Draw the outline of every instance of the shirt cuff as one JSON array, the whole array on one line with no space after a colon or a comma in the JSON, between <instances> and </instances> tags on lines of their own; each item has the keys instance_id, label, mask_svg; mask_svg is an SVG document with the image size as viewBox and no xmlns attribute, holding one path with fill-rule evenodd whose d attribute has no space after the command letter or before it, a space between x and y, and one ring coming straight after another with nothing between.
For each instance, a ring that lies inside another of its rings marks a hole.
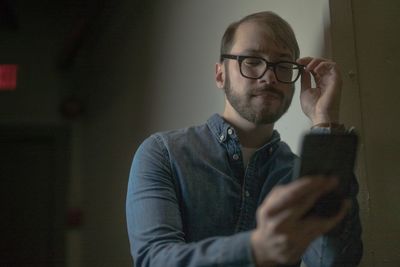
<instances>
[{"instance_id":1,"label":"shirt cuff","mask_svg":"<svg viewBox=\"0 0 400 267\"><path fill-rule=\"evenodd\" d=\"M230 249L225 251L226 255L222 255L226 259L230 259L231 264L228 266L255 267L251 245L250 236L251 238L251 231L244 231L246 232L241 232L227 238L225 242L228 242L227 247L230 247Z\"/></svg>"}]
</instances>

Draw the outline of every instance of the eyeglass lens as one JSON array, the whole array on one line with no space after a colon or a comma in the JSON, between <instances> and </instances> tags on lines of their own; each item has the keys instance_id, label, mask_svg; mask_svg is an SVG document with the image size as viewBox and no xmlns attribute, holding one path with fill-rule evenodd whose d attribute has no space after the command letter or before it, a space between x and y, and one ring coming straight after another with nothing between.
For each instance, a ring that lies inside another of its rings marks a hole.
<instances>
[{"instance_id":1,"label":"eyeglass lens","mask_svg":"<svg viewBox=\"0 0 400 267\"><path fill-rule=\"evenodd\" d=\"M260 59L254 58L245 58L242 62L241 66L242 74L250 78L259 78L263 75L267 68L267 62ZM274 72L276 76L277 80L284 82L292 82L296 80L299 76L300 68L295 64L287 62L280 62L274 66Z\"/></svg>"}]
</instances>

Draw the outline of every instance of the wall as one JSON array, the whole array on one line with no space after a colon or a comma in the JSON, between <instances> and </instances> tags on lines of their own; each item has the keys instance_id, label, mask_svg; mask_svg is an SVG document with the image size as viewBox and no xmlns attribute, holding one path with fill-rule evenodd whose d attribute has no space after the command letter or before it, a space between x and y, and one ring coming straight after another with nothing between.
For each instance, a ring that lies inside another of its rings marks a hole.
<instances>
[{"instance_id":1,"label":"wall","mask_svg":"<svg viewBox=\"0 0 400 267\"><path fill-rule=\"evenodd\" d=\"M396 189L399 187L398 177L400 176L400 169L397 163L399 159L400 145L398 138L400 131L400 127L395 123L399 109L397 104L400 99L400 94L396 87L400 81L398 73L400 69L396 64L400 59L399 47L400 41L398 34L400 22L398 15L400 8L398 1L364 1L352 0L351 7L354 24L354 47L357 65L354 77L359 83L359 100L361 111L361 117L363 138L364 174L363 189L364 201L363 214L365 229L364 237L366 244L363 266L400 266L400 252L398 244L400 237L400 216L396 211L400 199Z\"/></svg>"},{"instance_id":2,"label":"wall","mask_svg":"<svg viewBox=\"0 0 400 267\"><path fill-rule=\"evenodd\" d=\"M396 64L400 59L398 48L400 44L400 39L398 35L400 22L398 15L400 11L400 5L398 1L361 1L331 0L331 6L333 27L332 32L333 55L343 67L345 81L343 94L346 98L343 102L342 109L347 124L354 125L360 133L361 141L359 153L358 170L360 185L360 195L361 215L363 224L364 256L361 266L369 267L392 266L400 266L400 251L398 246L400 238L400 217L397 211L400 199L398 194L400 170L398 163L400 151L400 144L398 140L400 129L395 122L400 111L397 104L400 99L400 93L397 88L400 81L398 73L400 69Z\"/></svg>"},{"instance_id":3,"label":"wall","mask_svg":"<svg viewBox=\"0 0 400 267\"><path fill-rule=\"evenodd\" d=\"M59 101L66 85L61 81L56 66L56 59L64 37L66 32L69 30L67 25L71 22L67 11L58 17L58 20L54 21L54 14L60 13L60 5L53 3L50 4L29 2L23 3L20 0L16 5L18 11L19 27L17 30L8 30L4 27L1 28L0 45L0 62L8 64L19 64L17 90L1 92L0 103L0 121L4 124L9 123L16 124L20 123L31 124L38 123L61 124L62 120L58 113Z\"/></svg>"},{"instance_id":4,"label":"wall","mask_svg":"<svg viewBox=\"0 0 400 267\"><path fill-rule=\"evenodd\" d=\"M400 265L400 215L399 211L400 196L398 192L400 185L399 179L400 175L400 167L398 163L400 159L400 127L398 121L400 94L399 87L400 81L398 61L400 63L400 39L399 35L400 29L400 3L394 0L380 1L368 1L352 0L353 9L355 40L357 54L358 74L365 140L366 179L369 196L370 248L365 252L371 257L373 266L393 267Z\"/></svg>"}]
</instances>

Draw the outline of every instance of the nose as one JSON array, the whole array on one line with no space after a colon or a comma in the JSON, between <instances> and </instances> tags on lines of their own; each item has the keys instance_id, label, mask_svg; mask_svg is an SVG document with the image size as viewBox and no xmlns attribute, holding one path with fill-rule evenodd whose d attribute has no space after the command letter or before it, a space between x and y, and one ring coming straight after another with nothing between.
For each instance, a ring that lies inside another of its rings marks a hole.
<instances>
[{"instance_id":1,"label":"nose","mask_svg":"<svg viewBox=\"0 0 400 267\"><path fill-rule=\"evenodd\" d=\"M262 83L272 84L273 85L278 83L277 79L272 67L268 67L266 71L262 77L260 79L259 77L259 82Z\"/></svg>"}]
</instances>

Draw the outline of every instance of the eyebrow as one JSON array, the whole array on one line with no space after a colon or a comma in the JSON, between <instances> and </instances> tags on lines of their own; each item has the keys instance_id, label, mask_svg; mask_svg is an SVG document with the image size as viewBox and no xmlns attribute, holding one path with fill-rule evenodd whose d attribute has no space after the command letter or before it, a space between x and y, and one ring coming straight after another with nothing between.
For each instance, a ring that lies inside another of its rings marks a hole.
<instances>
[{"instance_id":1,"label":"eyebrow","mask_svg":"<svg viewBox=\"0 0 400 267\"><path fill-rule=\"evenodd\" d=\"M252 49L246 49L241 53L245 53L254 56L252 55L260 56L258 55L262 54L260 50ZM292 59L292 55L288 53L280 53L278 56L279 59L283 58Z\"/></svg>"}]
</instances>

